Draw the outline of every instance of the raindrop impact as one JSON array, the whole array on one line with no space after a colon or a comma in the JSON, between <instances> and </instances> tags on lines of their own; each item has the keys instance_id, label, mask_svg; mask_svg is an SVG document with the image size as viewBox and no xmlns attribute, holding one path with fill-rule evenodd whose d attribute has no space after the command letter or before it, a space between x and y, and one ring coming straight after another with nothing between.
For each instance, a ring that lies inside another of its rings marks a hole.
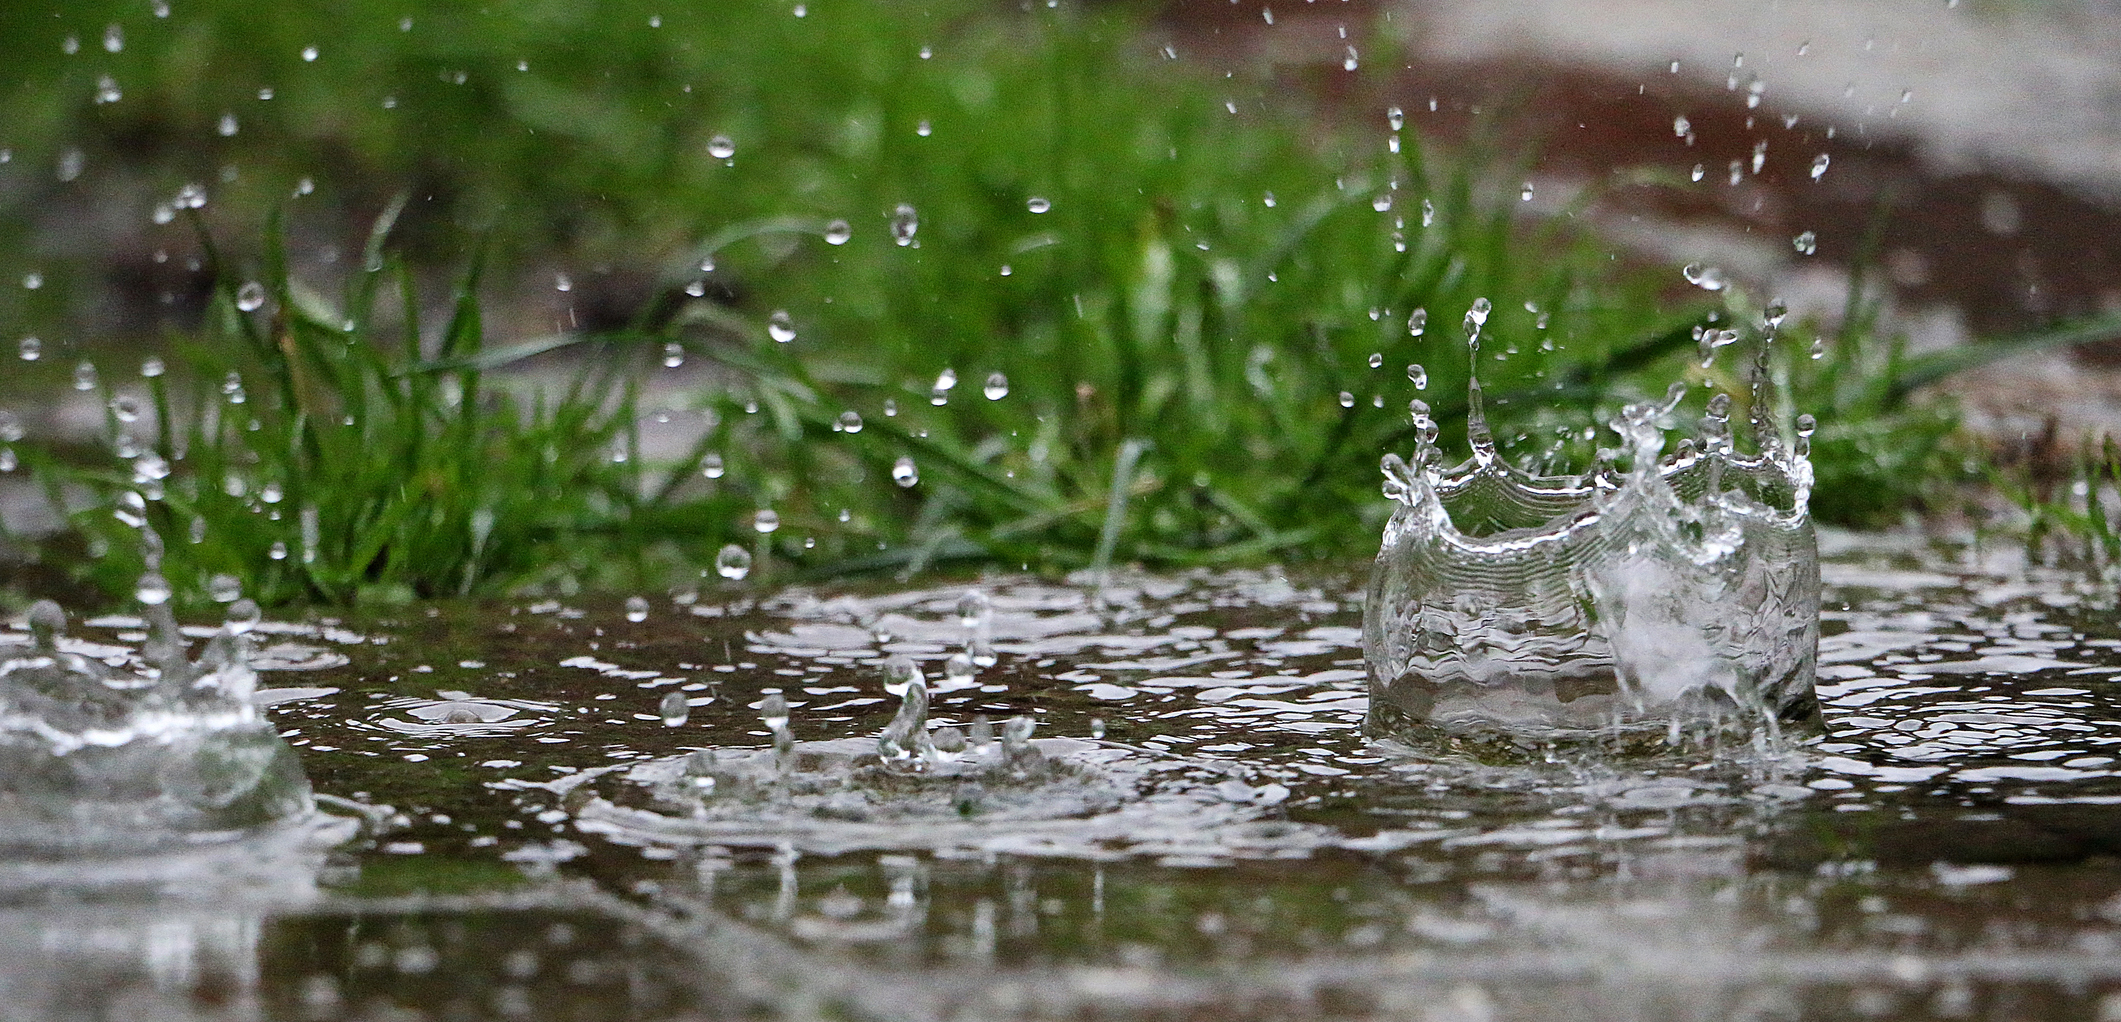
<instances>
[{"instance_id":1,"label":"raindrop impact","mask_svg":"<svg viewBox=\"0 0 2121 1022\"><path fill-rule=\"evenodd\" d=\"M684 725L689 719L690 707L686 696L682 692L674 691L664 695L660 705L660 716L665 726L674 728Z\"/></svg>"}]
</instances>

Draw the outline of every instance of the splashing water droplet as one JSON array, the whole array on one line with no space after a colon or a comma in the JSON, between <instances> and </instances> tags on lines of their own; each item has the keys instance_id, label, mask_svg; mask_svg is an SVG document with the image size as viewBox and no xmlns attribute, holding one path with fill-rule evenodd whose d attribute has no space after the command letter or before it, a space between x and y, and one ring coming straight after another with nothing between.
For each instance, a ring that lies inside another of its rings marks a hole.
<instances>
[{"instance_id":1,"label":"splashing water droplet","mask_svg":"<svg viewBox=\"0 0 2121 1022\"><path fill-rule=\"evenodd\" d=\"M665 726L673 728L684 725L690 717L690 706L687 698L682 692L674 691L668 693L663 697L659 708L662 721Z\"/></svg>"},{"instance_id":2,"label":"splashing water droplet","mask_svg":"<svg viewBox=\"0 0 2121 1022\"><path fill-rule=\"evenodd\" d=\"M1027 210L1034 214L1042 214L1048 212L1051 208L1051 201L1043 197L1033 196L1027 202Z\"/></svg>"},{"instance_id":3,"label":"splashing water droplet","mask_svg":"<svg viewBox=\"0 0 2121 1022\"><path fill-rule=\"evenodd\" d=\"M241 597L241 582L236 576L224 573L217 573L209 579L207 588L209 597L217 603L232 603Z\"/></svg>"},{"instance_id":4,"label":"splashing water droplet","mask_svg":"<svg viewBox=\"0 0 2121 1022\"><path fill-rule=\"evenodd\" d=\"M900 456L895 462L891 471L892 478L897 485L903 488L909 488L917 484L919 480L918 469L913 459L909 456Z\"/></svg>"},{"instance_id":5,"label":"splashing water droplet","mask_svg":"<svg viewBox=\"0 0 2121 1022\"><path fill-rule=\"evenodd\" d=\"M1830 164L1830 155L1821 152L1812 162L1809 175L1812 180L1817 181L1825 174Z\"/></svg>"},{"instance_id":6,"label":"splashing water droplet","mask_svg":"<svg viewBox=\"0 0 2121 1022\"><path fill-rule=\"evenodd\" d=\"M1424 366L1418 363L1408 365L1407 370L1408 377L1417 390L1425 390L1428 383L1428 375Z\"/></svg>"},{"instance_id":7,"label":"splashing water droplet","mask_svg":"<svg viewBox=\"0 0 2121 1022\"><path fill-rule=\"evenodd\" d=\"M1425 308L1416 308L1410 313L1407 323L1409 335L1413 337L1419 337L1425 334L1428 315Z\"/></svg>"},{"instance_id":8,"label":"splashing water droplet","mask_svg":"<svg viewBox=\"0 0 2121 1022\"><path fill-rule=\"evenodd\" d=\"M762 700L759 709L761 720L770 730L778 734L786 731L789 727L791 716L787 700L782 693L771 693Z\"/></svg>"},{"instance_id":9,"label":"splashing water droplet","mask_svg":"<svg viewBox=\"0 0 2121 1022\"><path fill-rule=\"evenodd\" d=\"M172 597L172 588L168 579L157 572L150 572L141 577L135 591L136 599L142 604L148 606L158 606L167 602Z\"/></svg>"},{"instance_id":10,"label":"splashing water droplet","mask_svg":"<svg viewBox=\"0 0 2121 1022\"><path fill-rule=\"evenodd\" d=\"M715 562L715 569L721 577L731 580L741 580L749 574L752 566L752 555L741 546L732 543L724 545L718 553Z\"/></svg>"},{"instance_id":11,"label":"splashing water droplet","mask_svg":"<svg viewBox=\"0 0 2121 1022\"><path fill-rule=\"evenodd\" d=\"M647 598L637 595L627 597L624 603L624 615L629 622L638 623L645 621L649 614L650 607Z\"/></svg>"},{"instance_id":12,"label":"splashing water droplet","mask_svg":"<svg viewBox=\"0 0 2121 1022\"><path fill-rule=\"evenodd\" d=\"M852 228L848 221L836 219L828 223L823 233L823 238L829 245L838 246L845 245L852 237Z\"/></svg>"},{"instance_id":13,"label":"splashing water droplet","mask_svg":"<svg viewBox=\"0 0 2121 1022\"><path fill-rule=\"evenodd\" d=\"M266 303L267 293L263 283L251 281L243 284L237 291L236 304L239 310L245 312L255 312Z\"/></svg>"},{"instance_id":14,"label":"splashing water droplet","mask_svg":"<svg viewBox=\"0 0 2121 1022\"><path fill-rule=\"evenodd\" d=\"M769 317L767 332L772 341L785 344L793 341L798 337L791 315L785 310L776 310Z\"/></svg>"},{"instance_id":15,"label":"splashing water droplet","mask_svg":"<svg viewBox=\"0 0 2121 1022\"><path fill-rule=\"evenodd\" d=\"M1808 230L1795 236L1792 243L1795 251L1802 255L1809 256L1816 254L1817 248L1816 232Z\"/></svg>"},{"instance_id":16,"label":"splashing water droplet","mask_svg":"<svg viewBox=\"0 0 2121 1022\"><path fill-rule=\"evenodd\" d=\"M1001 372L997 371L990 374L981 390L983 394L989 401L997 401L1007 396L1010 390L1008 378Z\"/></svg>"},{"instance_id":17,"label":"splashing water droplet","mask_svg":"<svg viewBox=\"0 0 2121 1022\"><path fill-rule=\"evenodd\" d=\"M1352 392L1342 391L1338 393L1337 403L1344 409L1352 408L1355 403L1355 397Z\"/></svg>"},{"instance_id":18,"label":"splashing water droplet","mask_svg":"<svg viewBox=\"0 0 2121 1022\"><path fill-rule=\"evenodd\" d=\"M680 368L684 363L686 354L683 345L676 342L669 342L664 345L662 351L662 363L665 368Z\"/></svg>"},{"instance_id":19,"label":"splashing water droplet","mask_svg":"<svg viewBox=\"0 0 2121 1022\"><path fill-rule=\"evenodd\" d=\"M1826 343L1824 337L1814 338L1808 352L1809 358L1815 361L1823 359L1826 353Z\"/></svg>"},{"instance_id":20,"label":"splashing water droplet","mask_svg":"<svg viewBox=\"0 0 2121 1022\"><path fill-rule=\"evenodd\" d=\"M883 686L888 695L903 698L915 682L924 682L923 672L911 659L902 655L893 655L886 660L883 666Z\"/></svg>"},{"instance_id":21,"label":"splashing water droplet","mask_svg":"<svg viewBox=\"0 0 2121 1022\"><path fill-rule=\"evenodd\" d=\"M1421 204L1421 225L1426 228L1434 225L1436 217L1436 212L1431 200L1424 198Z\"/></svg>"}]
</instances>

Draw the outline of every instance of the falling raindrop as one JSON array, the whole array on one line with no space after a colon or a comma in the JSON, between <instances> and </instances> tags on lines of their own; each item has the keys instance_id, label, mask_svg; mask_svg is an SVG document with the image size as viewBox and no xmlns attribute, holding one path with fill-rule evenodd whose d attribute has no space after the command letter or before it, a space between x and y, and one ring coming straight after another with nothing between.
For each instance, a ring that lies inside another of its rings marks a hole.
<instances>
[{"instance_id":1,"label":"falling raindrop","mask_svg":"<svg viewBox=\"0 0 2121 1022\"><path fill-rule=\"evenodd\" d=\"M759 534L769 534L777 530L781 524L777 512L769 508L759 510L755 513L753 527Z\"/></svg>"},{"instance_id":2,"label":"falling raindrop","mask_svg":"<svg viewBox=\"0 0 2121 1022\"><path fill-rule=\"evenodd\" d=\"M37 361L41 356L41 341L35 337L25 337L19 342L18 351L21 359L25 361Z\"/></svg>"},{"instance_id":3,"label":"falling raindrop","mask_svg":"<svg viewBox=\"0 0 2121 1022\"><path fill-rule=\"evenodd\" d=\"M789 343L796 339L797 333L790 315L786 310L776 310L769 317L767 330L770 338L779 343Z\"/></svg>"},{"instance_id":4,"label":"falling raindrop","mask_svg":"<svg viewBox=\"0 0 2121 1022\"><path fill-rule=\"evenodd\" d=\"M1042 214L1048 212L1051 207L1051 201L1043 197L1033 196L1028 200L1027 207L1032 214Z\"/></svg>"},{"instance_id":5,"label":"falling raindrop","mask_svg":"<svg viewBox=\"0 0 2121 1022\"><path fill-rule=\"evenodd\" d=\"M266 290L261 282L251 281L243 284L237 291L236 303L239 310L245 312L254 312L265 304L267 296Z\"/></svg>"},{"instance_id":6,"label":"falling raindrop","mask_svg":"<svg viewBox=\"0 0 2121 1022\"><path fill-rule=\"evenodd\" d=\"M709 155L716 159L726 160L732 158L735 152L735 144L728 136L717 134L710 139L707 148Z\"/></svg>"},{"instance_id":7,"label":"falling raindrop","mask_svg":"<svg viewBox=\"0 0 2121 1022\"><path fill-rule=\"evenodd\" d=\"M989 401L998 401L1009 394L1009 382L1005 374L997 371L990 374L981 390L983 394Z\"/></svg>"},{"instance_id":8,"label":"falling raindrop","mask_svg":"<svg viewBox=\"0 0 2121 1022\"><path fill-rule=\"evenodd\" d=\"M288 549L286 543L282 541L276 541L270 545L268 552L269 558L275 561L282 561L286 559L288 553Z\"/></svg>"},{"instance_id":9,"label":"falling raindrop","mask_svg":"<svg viewBox=\"0 0 2121 1022\"><path fill-rule=\"evenodd\" d=\"M1428 315L1425 308L1416 308L1410 315L1407 322L1408 329L1410 336L1421 337L1425 332Z\"/></svg>"},{"instance_id":10,"label":"falling raindrop","mask_svg":"<svg viewBox=\"0 0 2121 1022\"><path fill-rule=\"evenodd\" d=\"M219 134L224 137L231 137L237 134L239 129L239 122L234 112L225 112L219 120L217 128Z\"/></svg>"},{"instance_id":11,"label":"falling raindrop","mask_svg":"<svg viewBox=\"0 0 2121 1022\"><path fill-rule=\"evenodd\" d=\"M301 52L301 59L305 62L313 62L318 59L319 51L316 46L312 45L304 48Z\"/></svg>"},{"instance_id":12,"label":"falling raindrop","mask_svg":"<svg viewBox=\"0 0 2121 1022\"><path fill-rule=\"evenodd\" d=\"M1433 225L1436 217L1436 213L1432 202L1425 198L1421 204L1421 223L1423 227L1428 227Z\"/></svg>"},{"instance_id":13,"label":"falling raindrop","mask_svg":"<svg viewBox=\"0 0 2121 1022\"><path fill-rule=\"evenodd\" d=\"M673 691L666 694L660 702L660 715L665 726L674 728L684 725L689 718L690 708L687 698L682 692Z\"/></svg>"},{"instance_id":14,"label":"falling raindrop","mask_svg":"<svg viewBox=\"0 0 2121 1022\"><path fill-rule=\"evenodd\" d=\"M162 376L166 370L164 363L159 357L150 356L143 361L140 373L143 378L153 378Z\"/></svg>"},{"instance_id":15,"label":"falling raindrop","mask_svg":"<svg viewBox=\"0 0 2121 1022\"><path fill-rule=\"evenodd\" d=\"M724 459L720 454L713 452L708 452L701 457L699 464L702 475L708 479L719 479L725 474L726 468Z\"/></svg>"},{"instance_id":16,"label":"falling raindrop","mask_svg":"<svg viewBox=\"0 0 2121 1022\"><path fill-rule=\"evenodd\" d=\"M624 603L624 615L629 622L638 623L645 621L649 613L650 608L647 599L639 595L634 595L627 598Z\"/></svg>"},{"instance_id":17,"label":"falling raindrop","mask_svg":"<svg viewBox=\"0 0 2121 1022\"><path fill-rule=\"evenodd\" d=\"M836 429L846 433L853 434L861 432L864 426L863 420L859 413L851 409L841 412L836 421Z\"/></svg>"},{"instance_id":18,"label":"falling raindrop","mask_svg":"<svg viewBox=\"0 0 2121 1022\"><path fill-rule=\"evenodd\" d=\"M991 626L992 601L986 592L973 588L961 595L956 607L956 613L961 627L976 633Z\"/></svg>"},{"instance_id":19,"label":"falling raindrop","mask_svg":"<svg viewBox=\"0 0 2121 1022\"><path fill-rule=\"evenodd\" d=\"M95 100L99 104L106 104L115 103L121 100L123 95L120 87L114 78L106 75L99 78Z\"/></svg>"},{"instance_id":20,"label":"falling raindrop","mask_svg":"<svg viewBox=\"0 0 2121 1022\"><path fill-rule=\"evenodd\" d=\"M1534 182L1527 181L1522 184L1520 195L1521 201L1529 201L1533 198L1534 192Z\"/></svg>"},{"instance_id":21,"label":"falling raindrop","mask_svg":"<svg viewBox=\"0 0 2121 1022\"><path fill-rule=\"evenodd\" d=\"M715 560L715 570L721 577L731 580L741 580L749 574L752 564L752 555L741 546L731 543L722 547Z\"/></svg>"},{"instance_id":22,"label":"falling raindrop","mask_svg":"<svg viewBox=\"0 0 2121 1022\"><path fill-rule=\"evenodd\" d=\"M1384 360L1384 356L1379 352L1373 352L1368 357L1367 362L1370 368L1375 369L1382 367Z\"/></svg>"},{"instance_id":23,"label":"falling raindrop","mask_svg":"<svg viewBox=\"0 0 2121 1022\"><path fill-rule=\"evenodd\" d=\"M1811 359L1816 361L1822 359L1826 353L1826 345L1824 337L1819 337L1814 339L1810 346L1808 354Z\"/></svg>"},{"instance_id":24,"label":"falling raindrop","mask_svg":"<svg viewBox=\"0 0 2121 1022\"><path fill-rule=\"evenodd\" d=\"M241 583L233 574L217 573L208 580L208 596L217 603L233 603L241 597ZM236 608L231 607L231 613Z\"/></svg>"},{"instance_id":25,"label":"falling raindrop","mask_svg":"<svg viewBox=\"0 0 2121 1022\"><path fill-rule=\"evenodd\" d=\"M670 342L663 346L662 364L667 368L677 368L683 365L685 358L685 349L680 343Z\"/></svg>"},{"instance_id":26,"label":"falling raindrop","mask_svg":"<svg viewBox=\"0 0 2121 1022\"><path fill-rule=\"evenodd\" d=\"M1404 128L1405 117L1403 109L1395 105L1388 108L1387 115L1388 123L1392 132L1399 132Z\"/></svg>"},{"instance_id":27,"label":"falling raindrop","mask_svg":"<svg viewBox=\"0 0 2121 1022\"><path fill-rule=\"evenodd\" d=\"M561 292L570 292L573 287L573 283L570 277L564 273L555 273L555 290Z\"/></svg>"},{"instance_id":28,"label":"falling raindrop","mask_svg":"<svg viewBox=\"0 0 2121 1022\"><path fill-rule=\"evenodd\" d=\"M918 211L910 204L900 203L896 208L891 219L890 227L894 243L900 247L908 247L915 244L919 223Z\"/></svg>"},{"instance_id":29,"label":"falling raindrop","mask_svg":"<svg viewBox=\"0 0 2121 1022\"><path fill-rule=\"evenodd\" d=\"M1689 283L1708 291L1719 291L1725 288L1727 282L1723 271L1719 268L1696 263L1691 263L1682 268L1682 274Z\"/></svg>"},{"instance_id":30,"label":"falling raindrop","mask_svg":"<svg viewBox=\"0 0 2121 1022\"><path fill-rule=\"evenodd\" d=\"M22 440L26 434L18 416L8 410L0 409L0 442L14 443Z\"/></svg>"},{"instance_id":31,"label":"falling raindrop","mask_svg":"<svg viewBox=\"0 0 2121 1022\"><path fill-rule=\"evenodd\" d=\"M883 672L883 685L888 695L903 698L914 683L924 683L923 671L909 658L902 655L893 655L885 661Z\"/></svg>"},{"instance_id":32,"label":"falling raindrop","mask_svg":"<svg viewBox=\"0 0 2121 1022\"><path fill-rule=\"evenodd\" d=\"M1808 230L1799 234L1793 238L1793 247L1799 254L1808 256L1816 254L1817 248L1816 232Z\"/></svg>"},{"instance_id":33,"label":"falling raindrop","mask_svg":"<svg viewBox=\"0 0 2121 1022\"><path fill-rule=\"evenodd\" d=\"M838 246L846 244L851 238L852 230L847 220L836 220L829 222L823 233L823 238L829 245Z\"/></svg>"},{"instance_id":34,"label":"falling raindrop","mask_svg":"<svg viewBox=\"0 0 2121 1022\"><path fill-rule=\"evenodd\" d=\"M948 684L948 688L953 690L969 687L973 682L976 671L971 659L967 654L960 652L952 655L946 661L944 671Z\"/></svg>"},{"instance_id":35,"label":"falling raindrop","mask_svg":"<svg viewBox=\"0 0 2121 1022\"><path fill-rule=\"evenodd\" d=\"M1830 155L1821 152L1812 162L1810 172L1810 178L1815 181L1819 180L1828 169L1830 162Z\"/></svg>"},{"instance_id":36,"label":"falling raindrop","mask_svg":"<svg viewBox=\"0 0 2121 1022\"><path fill-rule=\"evenodd\" d=\"M895 462L892 469L892 477L895 483L902 488L911 487L917 484L919 480L918 469L913 459L909 456L900 456Z\"/></svg>"},{"instance_id":37,"label":"falling raindrop","mask_svg":"<svg viewBox=\"0 0 2121 1022\"><path fill-rule=\"evenodd\" d=\"M1417 390L1425 390L1428 382L1428 375L1423 365L1417 363L1408 365L1407 370L1407 375Z\"/></svg>"},{"instance_id":38,"label":"falling raindrop","mask_svg":"<svg viewBox=\"0 0 2121 1022\"><path fill-rule=\"evenodd\" d=\"M78 391L90 391L96 387L98 378L96 369L92 362L84 361L76 366L73 375L73 387Z\"/></svg>"},{"instance_id":39,"label":"falling raindrop","mask_svg":"<svg viewBox=\"0 0 2121 1022\"><path fill-rule=\"evenodd\" d=\"M1351 392L1345 391L1341 391L1338 396L1338 405L1344 409L1352 408L1355 403L1355 397Z\"/></svg>"}]
</instances>

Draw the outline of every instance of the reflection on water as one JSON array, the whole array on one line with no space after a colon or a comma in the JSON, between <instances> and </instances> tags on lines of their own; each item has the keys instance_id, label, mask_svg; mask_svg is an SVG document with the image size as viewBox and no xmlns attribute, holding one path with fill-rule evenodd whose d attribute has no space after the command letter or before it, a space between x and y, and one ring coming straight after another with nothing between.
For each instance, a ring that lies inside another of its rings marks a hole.
<instances>
[{"instance_id":1,"label":"reflection on water","mask_svg":"<svg viewBox=\"0 0 2121 1022\"><path fill-rule=\"evenodd\" d=\"M1271 572L1119 579L1104 589L1018 579L954 585L879 593L790 590L756 601L655 604L640 622L616 605L456 612L362 625L364 635L306 637L350 662L299 676L300 693L270 710L320 793L390 807L391 826L328 863L280 871L320 890L242 910L155 901L58 908L15 887L1 932L0 988L41 1018L114 1013L119 999L143 1016L373 1018L845 1016L889 1018L1970 1018L2121 1017L2121 635L2112 595L2065 578L1872 539L1826 538L1819 675L1825 735L1616 759L1579 747L1503 767L1421 757L1360 735L1365 698L1356 578ZM893 656L910 658L928 678L928 734L1028 716L1053 774L860 774L902 704L882 683ZM543 967L524 981L508 965L524 949ZM571 929L566 951L541 940L558 923ZM689 708L676 725L662 710L672 692Z\"/></svg>"}]
</instances>

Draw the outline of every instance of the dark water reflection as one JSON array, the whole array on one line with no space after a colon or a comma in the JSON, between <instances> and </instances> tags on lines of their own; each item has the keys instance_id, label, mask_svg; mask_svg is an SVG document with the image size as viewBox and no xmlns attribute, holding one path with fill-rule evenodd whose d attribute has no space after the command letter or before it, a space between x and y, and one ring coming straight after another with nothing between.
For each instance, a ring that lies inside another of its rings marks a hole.
<instances>
[{"instance_id":1,"label":"dark water reflection","mask_svg":"<svg viewBox=\"0 0 2121 1022\"><path fill-rule=\"evenodd\" d=\"M992 620L968 629L955 609L966 585L660 603L640 624L607 606L421 612L290 636L341 653L277 675L276 714L320 793L391 808L391 824L351 846L262 870L272 877L209 900L66 895L37 880L0 884L0 999L10 1017L344 1018L1097 1017L1202 1018L2121 1018L2121 632L2110 588L1877 539L1829 540L1821 688L1831 732L1803 744L1612 763L1587 756L1509 766L1419 761L1363 741L1358 578L1270 573L1124 580L1106 589L989 579ZM932 722L1033 715L1049 756L1088 779L1073 789L989 779L978 792L1011 812L874 814L773 793L699 789L685 758L711 748L725 766L769 745L756 708L769 691L785 694L803 751L879 731L897 707L878 685L884 655L912 656L935 681ZM945 659L986 640L998 659L968 679L949 675ZM689 719L667 727L660 708L670 691L684 693Z\"/></svg>"}]
</instances>

